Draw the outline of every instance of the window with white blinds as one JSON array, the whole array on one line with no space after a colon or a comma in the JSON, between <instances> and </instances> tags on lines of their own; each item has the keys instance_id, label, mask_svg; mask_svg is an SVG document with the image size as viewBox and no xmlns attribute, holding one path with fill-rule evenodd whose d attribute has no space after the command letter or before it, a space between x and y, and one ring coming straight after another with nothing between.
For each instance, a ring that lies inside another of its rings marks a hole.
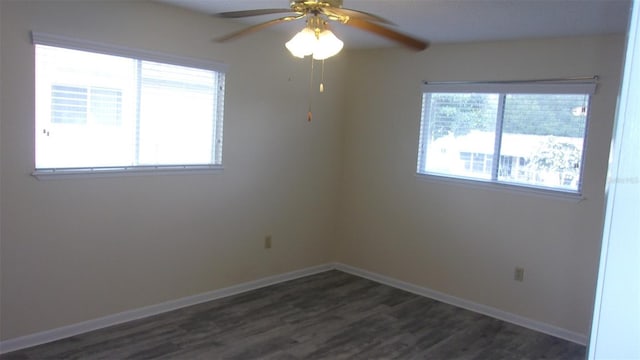
<instances>
[{"instance_id":1,"label":"window with white blinds","mask_svg":"<svg viewBox=\"0 0 640 360\"><path fill-rule=\"evenodd\" d=\"M220 167L222 156L222 129L225 73L222 64L141 51L33 33L36 61L36 155L35 164L36 172L79 172L138 171L142 170L201 169Z\"/></svg>"},{"instance_id":2,"label":"window with white blinds","mask_svg":"<svg viewBox=\"0 0 640 360\"><path fill-rule=\"evenodd\" d=\"M581 190L582 166L585 150L590 97L595 92L596 82L563 81L558 82L476 83L441 83L424 85L417 169L418 174L422 174L513 185L579 194Z\"/></svg>"}]
</instances>

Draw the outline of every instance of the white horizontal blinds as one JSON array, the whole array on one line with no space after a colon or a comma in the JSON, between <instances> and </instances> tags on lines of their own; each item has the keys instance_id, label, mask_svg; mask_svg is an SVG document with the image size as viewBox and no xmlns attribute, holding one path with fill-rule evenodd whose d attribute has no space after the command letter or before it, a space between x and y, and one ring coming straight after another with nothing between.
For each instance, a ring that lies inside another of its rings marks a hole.
<instances>
[{"instance_id":1,"label":"white horizontal blinds","mask_svg":"<svg viewBox=\"0 0 640 360\"><path fill-rule=\"evenodd\" d=\"M36 169L93 168L125 168L141 166L217 165L221 161L224 73L212 69L225 69L221 64L105 45L59 37L33 33L36 50ZM167 63L122 56L129 53L141 56L145 59L151 58L172 61ZM104 54L112 50L118 56ZM77 50L84 47L96 52ZM203 66L197 69L194 64Z\"/></svg>"},{"instance_id":2,"label":"white horizontal blinds","mask_svg":"<svg viewBox=\"0 0 640 360\"><path fill-rule=\"evenodd\" d=\"M421 113L421 117L422 121L420 121L419 139L418 141L419 145L417 163L417 172L421 173L425 172L426 154L426 149L428 141L428 131L429 121L425 121L428 115L427 105L429 101L430 94L426 93L423 93L422 100Z\"/></svg>"},{"instance_id":3,"label":"white horizontal blinds","mask_svg":"<svg viewBox=\"0 0 640 360\"><path fill-rule=\"evenodd\" d=\"M537 94L594 94L596 90L597 80L568 80L566 81L549 81L527 82L437 82L432 83L428 82L423 84L423 92L438 92L443 93L447 92L460 93L514 93Z\"/></svg>"},{"instance_id":4,"label":"white horizontal blinds","mask_svg":"<svg viewBox=\"0 0 640 360\"><path fill-rule=\"evenodd\" d=\"M140 49L108 44L70 37L38 32L31 32L33 44L44 45L104 54L157 62L210 70L218 72L226 73L228 69L228 64L206 59L202 59L180 56Z\"/></svg>"},{"instance_id":5,"label":"white horizontal blinds","mask_svg":"<svg viewBox=\"0 0 640 360\"><path fill-rule=\"evenodd\" d=\"M216 119L220 119L220 121L216 121L214 125L213 132L214 145L212 149L213 153L212 157L215 164L222 164L223 127L223 120L225 95L225 74L221 72L217 73L216 83L215 100L213 105L216 113L215 114Z\"/></svg>"}]
</instances>

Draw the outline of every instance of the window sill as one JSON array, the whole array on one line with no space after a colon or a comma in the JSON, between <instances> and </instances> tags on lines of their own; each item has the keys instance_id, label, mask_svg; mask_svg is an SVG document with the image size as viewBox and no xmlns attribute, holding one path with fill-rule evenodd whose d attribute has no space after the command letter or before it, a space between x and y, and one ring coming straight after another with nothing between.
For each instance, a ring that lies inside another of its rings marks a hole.
<instances>
[{"instance_id":1,"label":"window sill","mask_svg":"<svg viewBox=\"0 0 640 360\"><path fill-rule=\"evenodd\" d=\"M137 176L160 175L203 174L219 174L223 172L222 165L181 165L176 166L147 166L125 167L84 168L54 169L37 169L31 174L39 180L77 179L90 178L120 177Z\"/></svg>"},{"instance_id":2,"label":"window sill","mask_svg":"<svg viewBox=\"0 0 640 360\"><path fill-rule=\"evenodd\" d=\"M582 194L574 192L565 191L541 188L490 181L491 180L471 179L463 178L440 175L417 173L416 176L419 180L430 182L446 184L458 186L464 186L470 188L474 188L495 191L508 192L508 193L542 197L551 199L572 201L578 203L586 199Z\"/></svg>"}]
</instances>

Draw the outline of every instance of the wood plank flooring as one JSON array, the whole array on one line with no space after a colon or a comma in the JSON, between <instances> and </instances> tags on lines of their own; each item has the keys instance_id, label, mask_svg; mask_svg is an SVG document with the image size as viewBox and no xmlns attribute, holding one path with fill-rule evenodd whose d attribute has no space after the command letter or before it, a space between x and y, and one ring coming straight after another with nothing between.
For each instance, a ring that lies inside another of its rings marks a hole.
<instances>
[{"instance_id":1,"label":"wood plank flooring","mask_svg":"<svg viewBox=\"0 0 640 360\"><path fill-rule=\"evenodd\" d=\"M334 270L147 318L91 332L46 344L2 355L0 360L29 359L447 359L585 359L585 347L501 321L416 295L339 271Z\"/></svg>"}]
</instances>

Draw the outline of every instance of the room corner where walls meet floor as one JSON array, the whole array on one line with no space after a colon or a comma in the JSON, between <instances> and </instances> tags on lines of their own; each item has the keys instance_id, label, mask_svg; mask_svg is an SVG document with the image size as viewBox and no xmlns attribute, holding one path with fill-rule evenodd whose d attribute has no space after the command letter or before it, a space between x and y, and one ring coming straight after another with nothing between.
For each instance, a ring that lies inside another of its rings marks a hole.
<instances>
[{"instance_id":1,"label":"room corner where walls meet floor","mask_svg":"<svg viewBox=\"0 0 640 360\"><path fill-rule=\"evenodd\" d=\"M6 353L62 339L111 326L160 314L198 304L231 296L292 280L332 270L337 270L422 296L484 315L582 345L587 344L587 336L487 306L459 298L440 292L359 268L340 263L327 263L269 277L170 301L154 305L114 314L100 318L70 325L0 342L0 354Z\"/></svg>"}]
</instances>

